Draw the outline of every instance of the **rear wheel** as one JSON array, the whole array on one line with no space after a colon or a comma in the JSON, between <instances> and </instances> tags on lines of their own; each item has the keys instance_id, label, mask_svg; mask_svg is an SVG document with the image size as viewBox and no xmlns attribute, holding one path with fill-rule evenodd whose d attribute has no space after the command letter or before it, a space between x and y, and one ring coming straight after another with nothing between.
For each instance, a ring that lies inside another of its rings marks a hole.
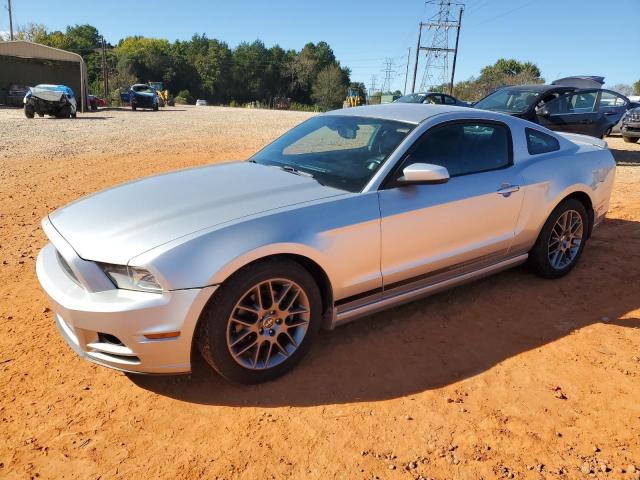
<instances>
[{"instance_id":1,"label":"rear wheel","mask_svg":"<svg viewBox=\"0 0 640 480\"><path fill-rule=\"evenodd\" d=\"M235 382L249 384L263 382L277 378L293 368L302 358L309 348L320 327L322 314L322 300L318 286L309 272L296 262L284 259L264 261L248 267L231 276L219 289L209 303L201 316L197 340L198 347L205 360L224 377Z\"/></svg>"},{"instance_id":2,"label":"rear wheel","mask_svg":"<svg viewBox=\"0 0 640 480\"><path fill-rule=\"evenodd\" d=\"M581 255L586 241L588 229L588 217L586 209L580 201L571 198L564 201L554 209L544 226L533 248L529 254L529 265L535 273L546 278L558 278L567 274L573 269Z\"/></svg>"},{"instance_id":3,"label":"rear wheel","mask_svg":"<svg viewBox=\"0 0 640 480\"><path fill-rule=\"evenodd\" d=\"M623 136L623 138L624 142L629 143L637 143L639 139L639 137L635 137Z\"/></svg>"},{"instance_id":4,"label":"rear wheel","mask_svg":"<svg viewBox=\"0 0 640 480\"><path fill-rule=\"evenodd\" d=\"M132 105L131 107L132 111L136 111L136 106Z\"/></svg>"}]
</instances>

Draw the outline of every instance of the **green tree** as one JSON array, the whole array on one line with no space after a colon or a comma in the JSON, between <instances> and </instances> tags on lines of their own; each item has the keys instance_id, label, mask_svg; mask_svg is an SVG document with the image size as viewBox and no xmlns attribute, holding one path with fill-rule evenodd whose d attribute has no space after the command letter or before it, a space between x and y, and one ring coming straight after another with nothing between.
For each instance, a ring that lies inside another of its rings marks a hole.
<instances>
[{"instance_id":1,"label":"green tree","mask_svg":"<svg viewBox=\"0 0 640 480\"><path fill-rule=\"evenodd\" d=\"M640 79L633 84L634 92L635 95L640 95Z\"/></svg>"},{"instance_id":2,"label":"green tree","mask_svg":"<svg viewBox=\"0 0 640 480\"><path fill-rule=\"evenodd\" d=\"M348 83L345 81L344 72L338 65L332 64L320 71L312 87L312 99L321 109L326 110L337 108L341 106L345 97Z\"/></svg>"}]
</instances>

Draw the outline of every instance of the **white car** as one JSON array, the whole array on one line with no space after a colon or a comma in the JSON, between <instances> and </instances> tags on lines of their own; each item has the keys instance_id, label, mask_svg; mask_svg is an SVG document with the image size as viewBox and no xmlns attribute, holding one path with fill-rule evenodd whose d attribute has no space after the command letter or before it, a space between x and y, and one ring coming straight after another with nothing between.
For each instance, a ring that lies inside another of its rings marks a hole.
<instances>
[{"instance_id":1,"label":"white car","mask_svg":"<svg viewBox=\"0 0 640 480\"><path fill-rule=\"evenodd\" d=\"M49 242L37 259L37 276L51 303L61 335L78 354L95 363L131 372L182 373L190 370L193 345L222 376L237 382L252 383L272 379L292 368L309 349L320 327L331 329L345 322L525 263L543 278L558 278L573 270L594 228L606 215L615 175L615 162L605 143L597 138L555 132L513 116L463 107L397 103L340 110L311 117L245 161L203 167L145 178L94 194L53 212L42 221Z\"/></svg>"},{"instance_id":2,"label":"white car","mask_svg":"<svg viewBox=\"0 0 640 480\"><path fill-rule=\"evenodd\" d=\"M208 106L208 104L207 100L202 99L198 99L195 104L195 106Z\"/></svg>"}]
</instances>

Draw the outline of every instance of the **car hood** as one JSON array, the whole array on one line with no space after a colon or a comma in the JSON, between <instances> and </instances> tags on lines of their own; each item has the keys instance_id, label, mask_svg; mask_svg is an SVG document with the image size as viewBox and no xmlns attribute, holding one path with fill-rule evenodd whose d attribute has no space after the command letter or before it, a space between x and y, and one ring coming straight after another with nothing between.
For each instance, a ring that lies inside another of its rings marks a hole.
<instances>
[{"instance_id":1,"label":"car hood","mask_svg":"<svg viewBox=\"0 0 640 480\"><path fill-rule=\"evenodd\" d=\"M105 190L81 199L49 214L50 222L83 259L124 265L132 258L157 246L186 235L245 217L276 209L347 193L341 190L320 185L315 180L286 172L276 167L270 167L250 162L235 162L186 170L150 177Z\"/></svg>"}]
</instances>

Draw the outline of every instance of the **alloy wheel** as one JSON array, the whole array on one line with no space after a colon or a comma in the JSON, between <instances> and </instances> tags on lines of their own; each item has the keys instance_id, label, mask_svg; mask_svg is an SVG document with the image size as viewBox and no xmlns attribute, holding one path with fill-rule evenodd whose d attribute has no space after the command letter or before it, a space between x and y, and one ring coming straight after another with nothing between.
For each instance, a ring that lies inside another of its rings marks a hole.
<instances>
[{"instance_id":1,"label":"alloy wheel","mask_svg":"<svg viewBox=\"0 0 640 480\"><path fill-rule=\"evenodd\" d=\"M311 312L308 296L298 284L288 279L274 278L259 283L244 293L234 307L227 323L227 346L233 359L244 368L255 370L269 369L285 361L299 348L306 334L309 324Z\"/></svg>"},{"instance_id":2,"label":"alloy wheel","mask_svg":"<svg viewBox=\"0 0 640 480\"><path fill-rule=\"evenodd\" d=\"M567 210L561 215L553 226L548 244L548 258L552 267L557 270L562 270L571 264L576 258L583 240L584 230L584 224L581 216L576 210Z\"/></svg>"}]
</instances>

